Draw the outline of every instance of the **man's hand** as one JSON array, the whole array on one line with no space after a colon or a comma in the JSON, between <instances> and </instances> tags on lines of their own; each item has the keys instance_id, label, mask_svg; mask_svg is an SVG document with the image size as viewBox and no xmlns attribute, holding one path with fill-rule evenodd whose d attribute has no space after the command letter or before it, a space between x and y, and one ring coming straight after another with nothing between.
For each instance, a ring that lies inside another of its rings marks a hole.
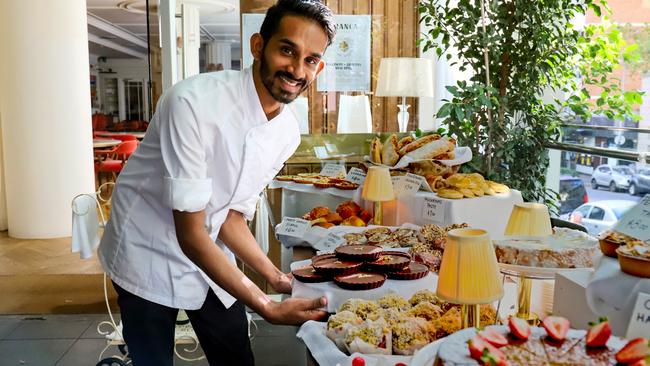
<instances>
[{"instance_id":1,"label":"man's hand","mask_svg":"<svg viewBox=\"0 0 650 366\"><path fill-rule=\"evenodd\" d=\"M292 286L291 285L293 277L291 273L285 274L280 272L275 280L270 283L274 290L279 293L284 294L291 294L292 290Z\"/></svg>"},{"instance_id":2,"label":"man's hand","mask_svg":"<svg viewBox=\"0 0 650 366\"><path fill-rule=\"evenodd\" d=\"M317 310L327 305L327 299L322 297L314 300L295 298L290 298L280 302L272 302L267 305L267 309L263 315L266 320L273 324L294 325L300 325L309 320L321 320L327 315L327 311Z\"/></svg>"}]
</instances>

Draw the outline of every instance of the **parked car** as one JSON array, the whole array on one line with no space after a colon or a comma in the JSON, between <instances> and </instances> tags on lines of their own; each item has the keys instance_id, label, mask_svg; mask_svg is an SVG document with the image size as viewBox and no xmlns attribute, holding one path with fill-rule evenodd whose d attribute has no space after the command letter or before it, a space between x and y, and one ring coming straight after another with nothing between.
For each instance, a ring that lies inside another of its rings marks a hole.
<instances>
[{"instance_id":1,"label":"parked car","mask_svg":"<svg viewBox=\"0 0 650 366\"><path fill-rule=\"evenodd\" d=\"M566 219L571 212L581 205L588 202L588 195L584 183L580 178L568 176L561 176L559 184L560 208L560 217Z\"/></svg>"},{"instance_id":2,"label":"parked car","mask_svg":"<svg viewBox=\"0 0 650 366\"><path fill-rule=\"evenodd\" d=\"M642 169L632 176L630 184L627 192L631 195L635 195L639 194L650 193L650 169Z\"/></svg>"},{"instance_id":3,"label":"parked car","mask_svg":"<svg viewBox=\"0 0 650 366\"><path fill-rule=\"evenodd\" d=\"M582 205L572 212L568 221L584 226L590 235L597 235L601 232L612 227L621 218L624 213L637 204L637 202L625 200L605 200L601 201L587 203Z\"/></svg>"},{"instance_id":4,"label":"parked car","mask_svg":"<svg viewBox=\"0 0 650 366\"><path fill-rule=\"evenodd\" d=\"M629 186L633 173L631 168L624 166L617 166L601 165L596 168L592 174L591 183L591 188L596 189L600 186L608 187L610 191L614 192L618 190L627 190Z\"/></svg>"}]
</instances>

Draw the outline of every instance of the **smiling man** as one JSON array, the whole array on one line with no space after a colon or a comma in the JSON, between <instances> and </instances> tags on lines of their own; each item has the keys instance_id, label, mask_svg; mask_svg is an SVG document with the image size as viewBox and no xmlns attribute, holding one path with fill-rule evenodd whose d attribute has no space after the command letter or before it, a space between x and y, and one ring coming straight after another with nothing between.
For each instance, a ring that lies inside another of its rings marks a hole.
<instances>
[{"instance_id":1,"label":"smiling man","mask_svg":"<svg viewBox=\"0 0 650 366\"><path fill-rule=\"evenodd\" d=\"M280 303L272 301L235 266L235 256L257 271L279 292L291 293L291 278L277 269L260 249L245 222L253 217L260 193L281 168L300 143L298 123L290 109L285 106L303 92L324 67L322 56L334 36L335 28L331 11L317 0L279 0L267 13L260 32L251 37L251 49L255 60L252 67L241 72L223 71L199 75L178 83L163 95L144 139L119 176L113 195L112 213L99 248L99 257L118 294L123 332L134 366L172 365L175 321L179 309L185 309L202 346L210 365L250 365L254 363L247 331L245 304L274 324L300 324L306 320L322 318L326 313L316 310L325 305L325 299L288 299Z\"/></svg>"}]
</instances>

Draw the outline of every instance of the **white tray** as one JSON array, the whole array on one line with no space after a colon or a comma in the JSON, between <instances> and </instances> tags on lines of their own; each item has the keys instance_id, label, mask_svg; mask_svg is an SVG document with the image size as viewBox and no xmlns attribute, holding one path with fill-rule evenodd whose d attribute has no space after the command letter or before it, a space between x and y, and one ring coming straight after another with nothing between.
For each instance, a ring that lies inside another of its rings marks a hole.
<instances>
[{"instance_id":1,"label":"white tray","mask_svg":"<svg viewBox=\"0 0 650 366\"><path fill-rule=\"evenodd\" d=\"M498 263L502 273L518 277L537 279L542 279L546 280L550 279L554 279L557 273L570 272L578 270L582 270L583 271L592 268L556 268L534 267L501 263Z\"/></svg>"}]
</instances>

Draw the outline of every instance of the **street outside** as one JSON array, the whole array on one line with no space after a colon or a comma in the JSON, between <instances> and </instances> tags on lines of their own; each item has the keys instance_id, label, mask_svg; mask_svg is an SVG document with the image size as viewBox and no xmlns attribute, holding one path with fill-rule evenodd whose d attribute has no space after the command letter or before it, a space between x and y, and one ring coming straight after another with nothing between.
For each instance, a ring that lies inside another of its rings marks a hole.
<instances>
[{"instance_id":1,"label":"street outside","mask_svg":"<svg viewBox=\"0 0 650 366\"><path fill-rule=\"evenodd\" d=\"M606 200L628 200L638 202L643 196L634 196L630 195L626 192L611 192L605 187L601 187L598 189L593 189L590 184L591 176L581 174L579 177L583 180L587 193L589 202L594 202Z\"/></svg>"}]
</instances>

